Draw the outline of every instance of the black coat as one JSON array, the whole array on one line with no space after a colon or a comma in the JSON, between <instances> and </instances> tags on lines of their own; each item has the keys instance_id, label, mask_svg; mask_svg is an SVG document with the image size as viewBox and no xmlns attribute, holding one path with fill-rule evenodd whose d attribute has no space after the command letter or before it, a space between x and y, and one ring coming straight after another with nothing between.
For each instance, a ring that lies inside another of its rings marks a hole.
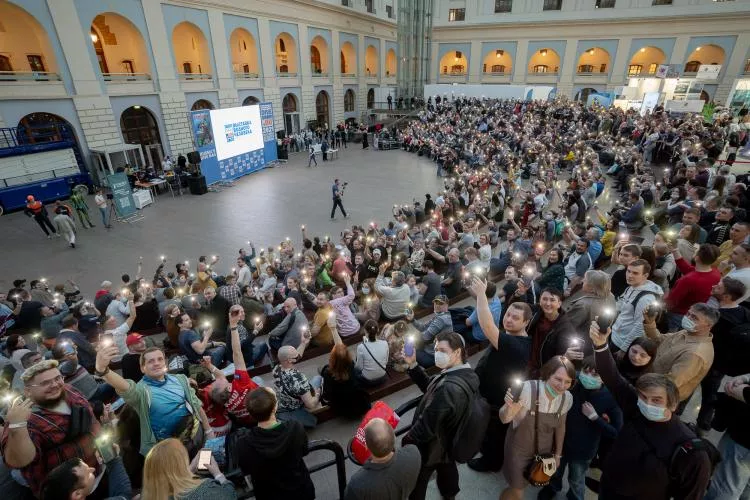
<instances>
[{"instance_id":1,"label":"black coat","mask_svg":"<svg viewBox=\"0 0 750 500\"><path fill-rule=\"evenodd\" d=\"M206 321L210 321L214 332L221 337L217 340L224 341L224 334L226 331L228 324L228 315L231 304L226 299L219 295L216 295L210 304L208 304L202 307L202 320Z\"/></svg>"},{"instance_id":2,"label":"black coat","mask_svg":"<svg viewBox=\"0 0 750 500\"><path fill-rule=\"evenodd\" d=\"M451 461L444 444L451 444L465 410L470 402L464 390L456 383L450 380L458 377L463 378L476 393L479 387L479 378L471 367L459 368L429 377L421 366L408 370L408 374L424 393L423 397L414 413L412 427L402 440L402 445L414 444L420 449L423 467Z\"/></svg>"}]
</instances>

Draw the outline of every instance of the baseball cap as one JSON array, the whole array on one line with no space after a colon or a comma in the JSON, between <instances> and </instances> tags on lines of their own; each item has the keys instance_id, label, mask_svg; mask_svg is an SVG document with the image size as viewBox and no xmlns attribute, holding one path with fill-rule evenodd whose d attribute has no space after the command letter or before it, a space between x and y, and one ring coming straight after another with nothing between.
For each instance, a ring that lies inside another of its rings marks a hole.
<instances>
[{"instance_id":1,"label":"baseball cap","mask_svg":"<svg viewBox=\"0 0 750 500\"><path fill-rule=\"evenodd\" d=\"M433 300L433 303L446 304L450 303L449 302L448 297L443 294L439 294L441 295L437 295Z\"/></svg>"},{"instance_id":2,"label":"baseball cap","mask_svg":"<svg viewBox=\"0 0 750 500\"><path fill-rule=\"evenodd\" d=\"M127 336L126 341L126 346L130 346L139 342L143 337L144 336L138 333L131 333Z\"/></svg>"}]
</instances>

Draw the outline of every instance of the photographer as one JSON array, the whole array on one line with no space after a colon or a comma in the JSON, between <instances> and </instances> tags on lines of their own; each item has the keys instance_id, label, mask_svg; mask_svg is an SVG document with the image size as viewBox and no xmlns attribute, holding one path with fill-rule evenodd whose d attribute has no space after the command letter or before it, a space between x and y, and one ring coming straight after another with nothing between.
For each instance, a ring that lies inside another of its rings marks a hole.
<instances>
[{"instance_id":1,"label":"photographer","mask_svg":"<svg viewBox=\"0 0 750 500\"><path fill-rule=\"evenodd\" d=\"M339 179L335 179L332 188L332 196L333 204L330 218L334 221L335 212L337 207L339 207L344 217L348 218L346 211L343 206L342 201L342 197L345 189L348 183L341 184Z\"/></svg>"}]
</instances>

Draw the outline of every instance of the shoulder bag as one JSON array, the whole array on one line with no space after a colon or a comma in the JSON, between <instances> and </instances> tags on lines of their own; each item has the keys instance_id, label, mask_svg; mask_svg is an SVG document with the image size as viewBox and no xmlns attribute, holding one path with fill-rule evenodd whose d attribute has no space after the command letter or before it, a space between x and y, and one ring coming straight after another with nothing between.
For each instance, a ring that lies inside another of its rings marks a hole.
<instances>
[{"instance_id":1,"label":"shoulder bag","mask_svg":"<svg viewBox=\"0 0 750 500\"><path fill-rule=\"evenodd\" d=\"M534 443L535 455L524 471L524 477L528 480L530 484L537 487L546 486L556 472L557 464L553 453L539 453L538 436L539 430L538 421L538 417L540 402L540 394L541 390L539 381L535 381L536 387L535 409L533 410L534 416ZM564 406L566 395L564 394L557 415L558 419L562 412Z\"/></svg>"}]
</instances>

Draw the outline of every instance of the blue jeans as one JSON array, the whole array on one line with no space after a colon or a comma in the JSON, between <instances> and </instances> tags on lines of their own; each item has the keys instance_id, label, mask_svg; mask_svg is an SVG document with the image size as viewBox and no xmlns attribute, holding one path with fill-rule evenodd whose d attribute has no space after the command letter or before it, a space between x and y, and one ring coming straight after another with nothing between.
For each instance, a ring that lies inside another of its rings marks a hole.
<instances>
[{"instance_id":1,"label":"blue jeans","mask_svg":"<svg viewBox=\"0 0 750 500\"><path fill-rule=\"evenodd\" d=\"M745 500L750 499L750 449L744 447L735 442L726 432L718 442L718 448L722 458L714 473L704 500L740 499Z\"/></svg>"},{"instance_id":2,"label":"blue jeans","mask_svg":"<svg viewBox=\"0 0 750 500\"><path fill-rule=\"evenodd\" d=\"M563 478L566 468L568 468L568 475L569 489L566 496L568 500L583 500L585 495L585 478L589 465L590 461L583 460L579 461L568 461L563 457L555 474L552 478L548 486L543 489L547 493L557 493L563 490Z\"/></svg>"},{"instance_id":3,"label":"blue jeans","mask_svg":"<svg viewBox=\"0 0 750 500\"><path fill-rule=\"evenodd\" d=\"M100 213L102 220L103 225L105 225L106 226L108 222L107 219L107 208L99 208Z\"/></svg>"},{"instance_id":4,"label":"blue jeans","mask_svg":"<svg viewBox=\"0 0 750 500\"><path fill-rule=\"evenodd\" d=\"M280 421L289 421L293 420L298 422L308 429L315 428L317 421L317 417L308 412L306 408L300 406L300 408L290 411L277 412L276 418Z\"/></svg>"},{"instance_id":5,"label":"blue jeans","mask_svg":"<svg viewBox=\"0 0 750 500\"><path fill-rule=\"evenodd\" d=\"M219 368L224 365L225 353L226 350L224 346L219 346L207 350L203 354L211 357L212 363L215 367Z\"/></svg>"}]
</instances>

